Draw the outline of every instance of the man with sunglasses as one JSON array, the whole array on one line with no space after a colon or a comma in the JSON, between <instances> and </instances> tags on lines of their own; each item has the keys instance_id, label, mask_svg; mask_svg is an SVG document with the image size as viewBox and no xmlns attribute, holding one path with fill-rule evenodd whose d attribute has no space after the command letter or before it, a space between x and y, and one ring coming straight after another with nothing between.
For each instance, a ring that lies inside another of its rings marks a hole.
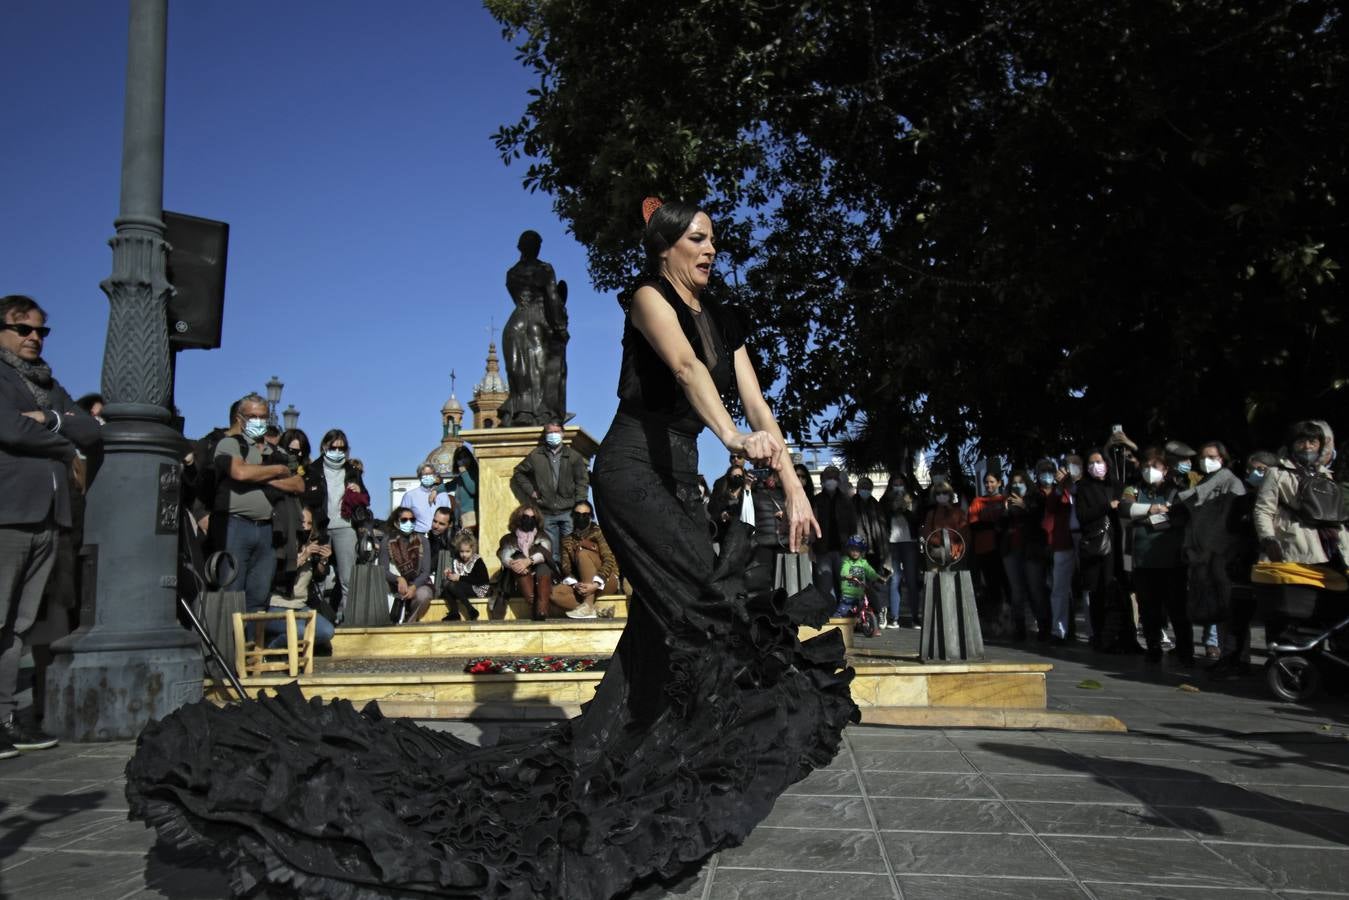
<instances>
[{"instance_id":1,"label":"man with sunglasses","mask_svg":"<svg viewBox=\"0 0 1349 900\"><path fill-rule=\"evenodd\" d=\"M54 561L58 529L72 526L68 471L78 451L91 451L100 444L100 427L54 379L41 353L49 332L44 311L33 299L18 294L0 298L0 759L17 756L19 752L50 748L58 741L15 717L19 662Z\"/></svg>"}]
</instances>

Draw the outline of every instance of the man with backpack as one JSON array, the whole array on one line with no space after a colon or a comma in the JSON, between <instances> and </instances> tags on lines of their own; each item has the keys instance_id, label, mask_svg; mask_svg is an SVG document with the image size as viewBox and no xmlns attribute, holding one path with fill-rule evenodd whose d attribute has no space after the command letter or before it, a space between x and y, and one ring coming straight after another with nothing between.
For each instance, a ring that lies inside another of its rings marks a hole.
<instances>
[{"instance_id":1,"label":"man with backpack","mask_svg":"<svg viewBox=\"0 0 1349 900\"><path fill-rule=\"evenodd\" d=\"M1319 424L1309 421L1295 423L1290 432L1286 457L1267 469L1254 505L1253 519L1263 561L1299 563L1307 565L1328 564L1342 573L1349 557L1349 534L1345 524L1349 514L1342 491L1330 476L1330 470L1323 463L1323 451L1330 438Z\"/></svg>"},{"instance_id":2,"label":"man with backpack","mask_svg":"<svg viewBox=\"0 0 1349 900\"><path fill-rule=\"evenodd\" d=\"M210 524L213 545L226 550L234 558L234 577L224 586L226 590L243 590L248 612L265 612L276 567L275 546L273 542L273 504L278 492L298 495L304 491L304 481L287 463L273 462L274 449L265 441L268 411L266 401L257 393L249 393L234 405L229 429L216 445L212 455L215 487Z\"/></svg>"}]
</instances>

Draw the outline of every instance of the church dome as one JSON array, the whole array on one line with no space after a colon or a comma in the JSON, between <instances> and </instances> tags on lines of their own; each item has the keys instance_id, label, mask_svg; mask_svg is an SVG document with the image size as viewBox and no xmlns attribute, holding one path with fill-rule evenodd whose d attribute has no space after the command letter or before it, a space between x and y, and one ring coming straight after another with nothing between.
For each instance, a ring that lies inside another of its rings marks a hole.
<instances>
[{"instance_id":1,"label":"church dome","mask_svg":"<svg viewBox=\"0 0 1349 900\"><path fill-rule=\"evenodd\" d=\"M451 396L441 409L442 414L459 413L463 413L463 407L459 402L453 392Z\"/></svg>"},{"instance_id":2,"label":"church dome","mask_svg":"<svg viewBox=\"0 0 1349 900\"><path fill-rule=\"evenodd\" d=\"M442 443L435 448L426 458L424 462L433 466L438 476L447 479L453 472L453 459L456 447Z\"/></svg>"}]
</instances>

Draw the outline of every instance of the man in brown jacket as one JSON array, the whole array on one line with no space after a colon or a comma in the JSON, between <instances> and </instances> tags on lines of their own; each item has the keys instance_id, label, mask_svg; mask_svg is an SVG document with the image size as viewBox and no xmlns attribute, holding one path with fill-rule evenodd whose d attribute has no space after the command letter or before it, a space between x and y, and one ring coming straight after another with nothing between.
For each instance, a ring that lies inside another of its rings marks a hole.
<instances>
[{"instance_id":1,"label":"man in brown jacket","mask_svg":"<svg viewBox=\"0 0 1349 900\"><path fill-rule=\"evenodd\" d=\"M568 610L566 614L569 618L588 619L598 617L593 602L598 595L618 593L618 569L616 560L599 526L594 522L593 509L588 502L582 501L575 504L572 510L572 531L562 538L562 552L559 559L563 580L554 593L555 602L560 598L562 607L575 603L576 608Z\"/></svg>"}]
</instances>

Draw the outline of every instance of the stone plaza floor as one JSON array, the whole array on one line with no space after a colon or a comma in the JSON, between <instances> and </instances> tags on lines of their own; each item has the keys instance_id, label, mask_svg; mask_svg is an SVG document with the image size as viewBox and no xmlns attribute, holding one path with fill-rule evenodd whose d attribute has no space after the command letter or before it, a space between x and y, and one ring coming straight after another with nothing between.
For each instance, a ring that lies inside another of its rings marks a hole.
<instances>
[{"instance_id":1,"label":"stone plaza floor","mask_svg":"<svg viewBox=\"0 0 1349 900\"><path fill-rule=\"evenodd\" d=\"M700 871L673 885L649 885L631 895L636 900L674 897L707 900L882 900L980 900L984 898L1224 900L1349 897L1349 702L1332 696L1298 707L1270 698L1259 675L1232 682L1210 682L1200 670L1146 666L1140 658L1092 656L1084 647L990 646L990 657L1001 660L1044 659L1055 663L1048 690L1052 709L1118 716L1130 729L1129 734L853 727L833 764L793 787L743 846L717 854ZM20 900L56 898L227 898L228 881L207 860L176 857L155 847L152 832L126 819L122 774L131 743L71 745L0 762L0 896ZM858 645L901 650L916 645L916 631L887 631ZM494 729L459 725L453 730L470 739L495 740Z\"/></svg>"}]
</instances>

